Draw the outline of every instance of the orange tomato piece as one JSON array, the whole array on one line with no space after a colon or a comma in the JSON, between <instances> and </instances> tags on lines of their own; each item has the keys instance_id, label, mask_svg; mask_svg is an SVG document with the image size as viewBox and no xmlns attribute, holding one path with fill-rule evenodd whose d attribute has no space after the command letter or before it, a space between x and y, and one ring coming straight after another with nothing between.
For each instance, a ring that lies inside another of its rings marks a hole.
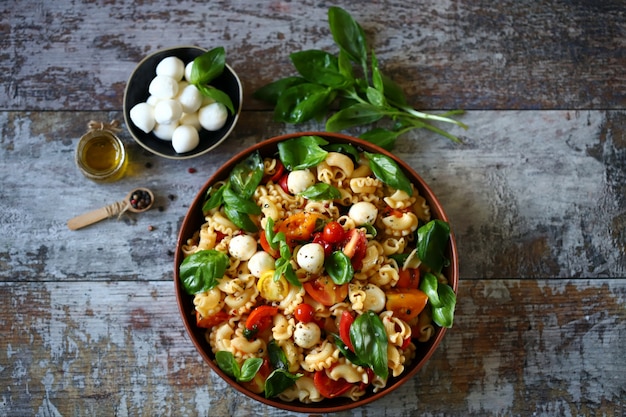
<instances>
[{"instance_id":1,"label":"orange tomato piece","mask_svg":"<svg viewBox=\"0 0 626 417\"><path fill-rule=\"evenodd\" d=\"M425 293L418 289L412 288L407 288L403 289L393 289L388 291L387 294L386 309L393 312L395 317L397 317L406 322L407 322L417 317L423 310L427 304L428 300L428 297Z\"/></svg>"},{"instance_id":2,"label":"orange tomato piece","mask_svg":"<svg viewBox=\"0 0 626 417\"><path fill-rule=\"evenodd\" d=\"M323 218L319 213L299 212L288 217L277 225L276 230L278 232L282 232L285 234L287 242L290 246L295 246L297 243L311 240L312 236L318 225L318 220L322 220Z\"/></svg>"}]
</instances>

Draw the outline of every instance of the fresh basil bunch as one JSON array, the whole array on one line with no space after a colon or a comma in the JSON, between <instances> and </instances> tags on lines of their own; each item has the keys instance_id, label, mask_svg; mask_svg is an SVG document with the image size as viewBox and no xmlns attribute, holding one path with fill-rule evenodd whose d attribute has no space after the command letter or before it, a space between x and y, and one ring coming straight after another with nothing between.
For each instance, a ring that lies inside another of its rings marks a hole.
<instances>
[{"instance_id":1,"label":"fresh basil bunch","mask_svg":"<svg viewBox=\"0 0 626 417\"><path fill-rule=\"evenodd\" d=\"M436 126L432 122L450 123L466 129L466 125L449 117L460 114L462 110L454 110L438 115L417 111L409 105L402 88L381 72L376 55L373 50L368 54L369 47L362 27L342 8L333 6L328 9L329 27L334 40L340 49L337 56L321 50L308 50L291 53L290 58L300 76L291 76L269 83L256 91L253 96L275 105L274 116L277 121L295 124L314 119L321 120L329 111L333 103L340 109L326 120L326 130L333 132L358 126L373 125L382 119L393 122L391 127L375 127L359 136L390 151L401 134L417 128L424 128L444 136L455 142L461 142L457 137ZM362 75L357 77L354 66Z\"/></svg>"}]
</instances>

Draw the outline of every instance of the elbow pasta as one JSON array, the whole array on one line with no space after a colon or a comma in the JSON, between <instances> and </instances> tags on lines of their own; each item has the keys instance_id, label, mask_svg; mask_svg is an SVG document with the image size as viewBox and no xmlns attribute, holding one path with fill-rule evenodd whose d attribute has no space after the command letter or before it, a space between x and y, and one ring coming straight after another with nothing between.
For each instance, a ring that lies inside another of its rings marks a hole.
<instances>
[{"instance_id":1,"label":"elbow pasta","mask_svg":"<svg viewBox=\"0 0 626 417\"><path fill-rule=\"evenodd\" d=\"M250 217L260 228L260 232L252 233L242 230L229 219L221 206L205 214L205 223L181 248L185 257L202 250L212 249L227 254L231 239L238 234L249 233L259 242L258 251L265 250L261 237L270 219L276 224L301 212L318 214L324 222L335 221L347 232L358 229L367 240L351 282L335 286L327 296L339 294L337 287L345 288L345 294L328 303L306 285L314 283L325 273L314 274L301 268L293 258L291 262L297 279L305 285L297 287L290 282L281 297L270 300L259 287L259 278L251 274L246 261L231 258L225 274L213 289L194 295L193 304L198 314L205 318L225 314L224 318L207 329L206 338L213 352L230 351L240 366L247 358L268 356L268 344L273 341L284 353L289 373L300 375L291 386L277 395L281 400L308 403L323 401L326 395L315 383L316 373L324 372L331 381L344 381L352 385L339 395L355 401L370 392L378 392L386 387L389 379L400 376L415 357L415 343L427 342L435 335L435 328L427 311L422 312L410 323L402 320L394 310L387 308L387 291L395 289L400 279L400 268L393 256L405 254L415 245L413 235L421 222L430 220L430 207L414 187L411 197L406 192L392 189L373 175L363 155L357 163L342 153L328 152L325 160L315 167L309 168L319 182L332 185L339 191L340 198L332 200L308 200L299 195L292 195L281 187L278 177L284 168L277 158L267 157L263 159L264 178L273 178L261 182L250 199L260 208L260 215ZM387 362L389 378L374 375L367 367L355 365L344 355L335 342L343 313L358 315L372 311L381 318L387 337ZM311 322L320 327L321 339L313 346L305 349L294 341L303 304L311 307ZM259 306L271 306L276 313L269 318L269 327L250 339L246 332L250 330L247 320ZM347 214L350 207L357 202L367 202L376 206L377 212L371 226L375 231L358 224ZM440 281L445 282L446 278L441 274Z\"/></svg>"}]
</instances>

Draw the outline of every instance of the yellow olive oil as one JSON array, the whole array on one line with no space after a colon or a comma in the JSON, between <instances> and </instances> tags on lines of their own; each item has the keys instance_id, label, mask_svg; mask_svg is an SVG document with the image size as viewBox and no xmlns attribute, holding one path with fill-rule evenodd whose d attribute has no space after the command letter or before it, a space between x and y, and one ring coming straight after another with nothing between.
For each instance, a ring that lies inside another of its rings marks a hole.
<instances>
[{"instance_id":1,"label":"yellow olive oil","mask_svg":"<svg viewBox=\"0 0 626 417\"><path fill-rule=\"evenodd\" d=\"M123 176L126 165L126 152L123 144L119 138L109 131L105 130L92 130L82 137L79 142L76 154L76 162L80 170L86 177L96 181L115 181Z\"/></svg>"}]
</instances>

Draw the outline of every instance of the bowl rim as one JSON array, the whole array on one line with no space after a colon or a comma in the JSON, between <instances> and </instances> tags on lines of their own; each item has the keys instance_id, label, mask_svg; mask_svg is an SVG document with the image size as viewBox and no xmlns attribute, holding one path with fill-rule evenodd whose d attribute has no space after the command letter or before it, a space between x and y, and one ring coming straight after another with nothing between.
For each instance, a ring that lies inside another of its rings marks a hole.
<instances>
[{"instance_id":1,"label":"bowl rim","mask_svg":"<svg viewBox=\"0 0 626 417\"><path fill-rule=\"evenodd\" d=\"M127 130L131 136L133 140L146 150L158 156L169 159L176 160L182 160L194 158L205 154L213 150L228 138L236 126L242 110L243 104L243 85L238 75L228 63L225 63L225 70L228 70L235 80L237 85L238 93L238 105L235 111L231 125L221 138L208 148L199 152L194 153L193 150L188 153L173 155L165 154L154 149L145 144L142 140L138 139L129 126L132 122L129 115L130 110L127 106L127 98L131 81L141 66L155 55L162 53L183 49L193 49L204 52L208 52L208 49L192 45L182 45L163 48L153 51L138 62L127 79L123 96L123 115Z\"/></svg>"},{"instance_id":2,"label":"bowl rim","mask_svg":"<svg viewBox=\"0 0 626 417\"><path fill-rule=\"evenodd\" d=\"M351 142L393 158L404 170L416 178L420 184L415 184L421 195L425 197L432 209L433 205L437 207L437 211L441 214L438 218L449 223L448 215L428 184L404 161L390 152L362 139L339 133L315 131L306 131L285 134L272 137L257 143L237 153L215 171L203 185L191 204L180 226L176 246L174 265L174 280L176 297L180 314L188 336L198 352L211 369L216 373L229 385L248 397L270 406L293 412L308 413L328 413L345 411L371 403L393 392L418 373L438 348L448 329L439 327L426 352L410 370L396 378L389 377L391 384L380 391L354 401L342 402L336 405L327 405L333 399L325 399L318 403L302 403L298 401L289 402L274 398L267 398L249 391L236 382L219 368L196 338L197 329L189 320L190 314L185 309L183 297L190 297L184 291L180 282L178 268L184 258L181 248L190 236L182 233L197 215L192 213L203 203L207 191L211 184L222 179L228 174L225 167L231 167L238 162L246 158L250 153L286 140L302 136L311 135ZM459 273L459 260L454 232L451 229L449 244L450 265L447 270L446 276L455 293L458 293Z\"/></svg>"}]
</instances>

